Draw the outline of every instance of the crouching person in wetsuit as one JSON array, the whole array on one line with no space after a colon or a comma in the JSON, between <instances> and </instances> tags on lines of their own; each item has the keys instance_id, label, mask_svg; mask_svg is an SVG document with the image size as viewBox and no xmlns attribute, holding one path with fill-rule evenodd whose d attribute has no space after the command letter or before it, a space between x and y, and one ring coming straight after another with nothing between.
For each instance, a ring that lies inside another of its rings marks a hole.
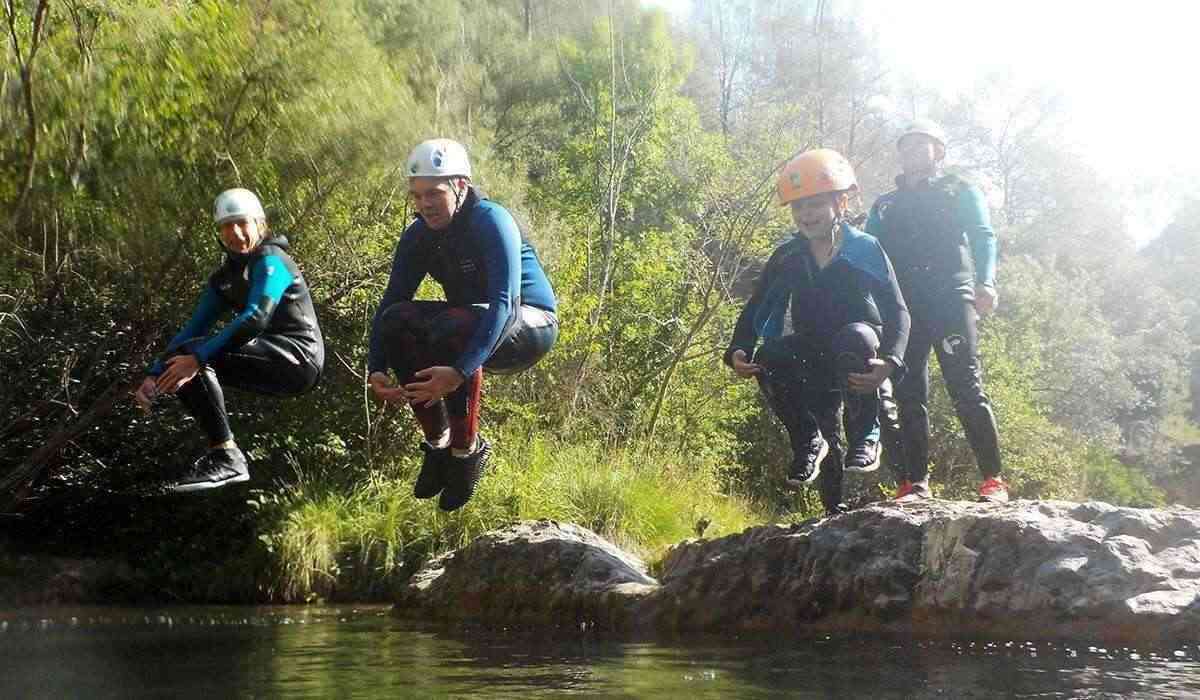
<instances>
[{"instance_id":1,"label":"crouching person in wetsuit","mask_svg":"<svg viewBox=\"0 0 1200 700\"><path fill-rule=\"evenodd\" d=\"M791 486L810 483L819 476L821 500L828 515L846 511L842 496L844 446L840 436L840 414L845 390L852 390L847 403L855 419L847 422L851 446L859 445L877 433L878 388L901 368L910 321L888 259L875 239L848 224L850 201L858 188L853 169L844 157L832 150L820 149L798 155L783 168L776 184L781 203L790 206L797 233L772 254L762 272L754 292L740 314L725 361L740 378L756 378L771 407L786 428L794 455L786 478ZM792 333L785 335L785 317L790 309Z\"/></svg>"},{"instance_id":2,"label":"crouching person in wetsuit","mask_svg":"<svg viewBox=\"0 0 1200 700\"><path fill-rule=\"evenodd\" d=\"M945 153L945 136L938 125L924 120L909 127L897 142L903 174L896 178L897 189L881 196L873 205L865 229L881 243L892 261L912 317L912 330L904 361L910 371L895 391L905 455L899 464L894 464L900 479L897 499L929 498L928 465L930 429L928 410L928 363L931 350L936 353L945 384L983 477L979 492L980 500L1003 502L1008 500L1007 487L1000 476L1002 467L997 426L990 400L983 390L981 365L978 350L977 318L989 314L995 306L996 237L990 224L988 207L981 191L957 175L940 173Z\"/></svg>"},{"instance_id":3,"label":"crouching person in wetsuit","mask_svg":"<svg viewBox=\"0 0 1200 700\"><path fill-rule=\"evenodd\" d=\"M414 497L431 498L440 494L438 507L449 512L460 508L471 498L490 456L490 443L477 433L483 368L503 375L528 369L545 355L557 338L556 297L532 247L524 241L515 221L505 209L489 200L470 182L472 171L464 146L449 139L434 139L418 144L406 161L409 190L418 218L404 232L396 248L389 282L373 320L368 365L371 390L383 401L409 403L424 434L422 466L414 486ZM413 301L413 296L426 274L441 285L446 301ZM387 373L394 371L398 385Z\"/></svg>"},{"instance_id":4,"label":"crouching person in wetsuit","mask_svg":"<svg viewBox=\"0 0 1200 700\"><path fill-rule=\"evenodd\" d=\"M233 439L224 402L223 385L255 393L281 397L300 395L315 386L324 366L324 345L307 285L289 253L287 238L269 233L264 210L256 194L238 187L221 193L215 200L214 218L227 259L209 278L191 318L167 345L164 356L150 367L134 398L147 411L158 394L176 394L207 435L209 449L182 478L166 486L170 490L187 493L249 480L246 458ZM207 335L218 319L228 311L235 315L218 333Z\"/></svg>"}]
</instances>

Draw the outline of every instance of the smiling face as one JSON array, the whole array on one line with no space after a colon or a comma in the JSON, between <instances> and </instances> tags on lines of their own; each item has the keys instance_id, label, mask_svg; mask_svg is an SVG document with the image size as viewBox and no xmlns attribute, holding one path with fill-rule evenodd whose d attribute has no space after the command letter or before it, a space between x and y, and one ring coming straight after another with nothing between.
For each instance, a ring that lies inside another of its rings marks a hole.
<instances>
[{"instance_id":1,"label":"smiling face","mask_svg":"<svg viewBox=\"0 0 1200 700\"><path fill-rule=\"evenodd\" d=\"M430 177L411 177L409 181L409 196L414 206L432 230L443 230L447 228L459 205L459 194L466 188L468 181L464 178L456 178L450 179Z\"/></svg>"},{"instance_id":2,"label":"smiling face","mask_svg":"<svg viewBox=\"0 0 1200 700\"><path fill-rule=\"evenodd\" d=\"M253 218L237 218L226 221L219 226L219 233L222 243L229 251L239 254L245 254L255 249L261 242L265 234L265 223Z\"/></svg>"},{"instance_id":3,"label":"smiling face","mask_svg":"<svg viewBox=\"0 0 1200 700\"><path fill-rule=\"evenodd\" d=\"M793 220L802 236L810 240L817 240L831 237L834 226L839 216L842 193L823 193L793 201L790 206Z\"/></svg>"}]
</instances>

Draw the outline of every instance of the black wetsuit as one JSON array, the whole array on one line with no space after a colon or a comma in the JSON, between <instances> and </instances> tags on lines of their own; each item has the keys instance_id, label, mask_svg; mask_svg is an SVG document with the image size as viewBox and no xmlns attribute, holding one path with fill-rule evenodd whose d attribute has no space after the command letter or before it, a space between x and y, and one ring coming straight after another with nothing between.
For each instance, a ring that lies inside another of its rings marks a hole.
<instances>
[{"instance_id":1,"label":"black wetsuit","mask_svg":"<svg viewBox=\"0 0 1200 700\"><path fill-rule=\"evenodd\" d=\"M500 374L519 372L533 365L547 353L558 335L555 295L532 246L524 240L515 221L503 207L486 199L472 186L446 231L431 230L421 218L407 228L396 247L389 283L373 320L368 365L370 372L394 371L402 385L414 381L414 372L433 366L452 366L464 376L463 384L433 407L410 404L428 440L434 441L449 427L453 446L465 449L475 442L483 367ZM440 284L447 301L413 301L414 293L427 274Z\"/></svg>"},{"instance_id":2,"label":"black wetsuit","mask_svg":"<svg viewBox=\"0 0 1200 700\"><path fill-rule=\"evenodd\" d=\"M732 367L732 354L739 350L766 370L758 379L770 405L787 429L794 454L803 455L819 432L831 446L821 469L821 496L827 508L840 502L844 448L838 423L847 374L866 370L868 358L887 357L902 371L910 318L887 256L872 237L848 225L842 225L840 249L823 269L817 265L807 240L797 235L776 249L764 267L755 290L739 316L725 362ZM847 406L854 413L847 427L851 440L860 440L877 425L878 395L852 394ZM784 318L790 308L792 334L784 334Z\"/></svg>"},{"instance_id":3,"label":"black wetsuit","mask_svg":"<svg viewBox=\"0 0 1200 700\"><path fill-rule=\"evenodd\" d=\"M291 396L306 392L315 385L323 369L325 348L305 279L287 251L288 243L284 236L272 236L249 254L226 253L226 261L211 275L191 318L169 343L165 355L148 370L150 377L162 374L165 359L180 354L193 354L202 367L198 375L178 389L177 395L204 430L212 444L232 438L221 384L257 393L276 396ZM207 335L217 320L229 310L236 314L217 334Z\"/></svg>"},{"instance_id":4,"label":"black wetsuit","mask_svg":"<svg viewBox=\"0 0 1200 700\"><path fill-rule=\"evenodd\" d=\"M884 434L900 429L905 458L895 467L902 477L915 482L927 478L929 452L928 361L931 350L936 353L947 388L983 476L996 477L1002 468L994 413L982 385L982 371L978 353L977 317L974 306L975 285L994 287L996 244L982 192L956 175L910 183L902 176L897 178L898 189L881 196L872 207L865 229L878 239L892 261L912 317L912 330L904 360L909 374L895 387L899 412L899 427L884 421Z\"/></svg>"}]
</instances>

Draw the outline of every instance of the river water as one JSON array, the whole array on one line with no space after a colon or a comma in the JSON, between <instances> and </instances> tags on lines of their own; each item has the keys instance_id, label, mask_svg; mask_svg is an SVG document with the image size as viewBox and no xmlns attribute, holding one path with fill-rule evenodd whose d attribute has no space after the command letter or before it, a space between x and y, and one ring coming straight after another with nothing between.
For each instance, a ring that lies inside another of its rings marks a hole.
<instances>
[{"instance_id":1,"label":"river water","mask_svg":"<svg viewBox=\"0 0 1200 700\"><path fill-rule=\"evenodd\" d=\"M281 697L292 698L501 697L520 698L562 696L628 698L970 698L1003 697L1056 698L1200 697L1200 645L1180 644L1156 648L1112 648L1086 643L915 642L845 637L708 642L633 643L608 640L589 634L538 636L460 629L449 632L424 629L391 617L384 606L355 607L193 608L138 609L88 608L0 612L0 698L181 698Z\"/></svg>"}]
</instances>

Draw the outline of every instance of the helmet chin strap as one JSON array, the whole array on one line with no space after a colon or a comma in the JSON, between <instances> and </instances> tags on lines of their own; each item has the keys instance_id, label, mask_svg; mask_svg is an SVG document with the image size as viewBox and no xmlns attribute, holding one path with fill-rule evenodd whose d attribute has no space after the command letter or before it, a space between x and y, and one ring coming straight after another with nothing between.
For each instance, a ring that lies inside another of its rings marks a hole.
<instances>
[{"instance_id":1,"label":"helmet chin strap","mask_svg":"<svg viewBox=\"0 0 1200 700\"><path fill-rule=\"evenodd\" d=\"M458 178L451 178L448 184L455 196L455 202L453 211L451 213L451 220L458 213L465 199L470 186L469 183L465 186L460 188L456 183Z\"/></svg>"}]
</instances>

